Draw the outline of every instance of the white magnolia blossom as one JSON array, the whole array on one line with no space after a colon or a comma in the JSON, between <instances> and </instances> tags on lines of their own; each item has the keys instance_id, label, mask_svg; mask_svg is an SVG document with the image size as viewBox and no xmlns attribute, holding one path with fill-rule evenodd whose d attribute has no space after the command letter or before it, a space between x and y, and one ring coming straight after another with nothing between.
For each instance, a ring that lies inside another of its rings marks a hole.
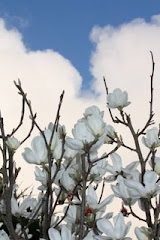
<instances>
[{"instance_id":1,"label":"white magnolia blossom","mask_svg":"<svg viewBox=\"0 0 160 240\"><path fill-rule=\"evenodd\" d=\"M87 125L91 131L94 136L97 137L98 135L98 137L103 135L106 131L106 125L101 117L100 117L96 115L92 115L87 117L87 122L86 120Z\"/></svg>"},{"instance_id":2,"label":"white magnolia blossom","mask_svg":"<svg viewBox=\"0 0 160 240\"><path fill-rule=\"evenodd\" d=\"M160 175L160 157L155 157L152 163L152 159L150 159L149 163L152 169L159 175Z\"/></svg>"},{"instance_id":3,"label":"white magnolia blossom","mask_svg":"<svg viewBox=\"0 0 160 240\"><path fill-rule=\"evenodd\" d=\"M159 157L155 157L155 163L154 170L159 176L160 174L160 158Z\"/></svg>"},{"instance_id":4,"label":"white magnolia blossom","mask_svg":"<svg viewBox=\"0 0 160 240\"><path fill-rule=\"evenodd\" d=\"M106 172L107 162L105 158L95 163L93 167L92 166L90 173L92 179L92 175L95 183L99 183L102 179L102 178L105 174ZM98 159L98 158L99 157L95 158Z\"/></svg>"},{"instance_id":5,"label":"white magnolia blossom","mask_svg":"<svg viewBox=\"0 0 160 240\"><path fill-rule=\"evenodd\" d=\"M20 145L20 141L18 141L18 139L13 136L14 137L9 137L6 142L8 147L13 151L17 150Z\"/></svg>"},{"instance_id":6,"label":"white magnolia blossom","mask_svg":"<svg viewBox=\"0 0 160 240\"><path fill-rule=\"evenodd\" d=\"M92 115L102 117L103 119L104 113L104 112L99 110L99 108L97 106L93 105L93 106L86 108L84 115L84 117L87 117Z\"/></svg>"},{"instance_id":7,"label":"white magnolia blossom","mask_svg":"<svg viewBox=\"0 0 160 240\"><path fill-rule=\"evenodd\" d=\"M59 139L57 140L57 144L53 152L53 157L56 161L57 160L61 159L62 155L63 146L62 141L63 140Z\"/></svg>"},{"instance_id":8,"label":"white magnolia blossom","mask_svg":"<svg viewBox=\"0 0 160 240\"><path fill-rule=\"evenodd\" d=\"M149 230L149 229L145 227L141 227L141 228L136 227L135 229L135 233L138 240L150 240L154 239L152 238L152 234Z\"/></svg>"},{"instance_id":9,"label":"white magnolia blossom","mask_svg":"<svg viewBox=\"0 0 160 240\"><path fill-rule=\"evenodd\" d=\"M131 238L125 236L128 234L131 224L131 222L129 222L126 224L125 224L123 215L120 212L118 215L113 218L114 226L112 224L108 219L104 219L104 218L97 221L97 226L100 232L105 234L107 236L102 238L104 239L117 240L131 240Z\"/></svg>"},{"instance_id":10,"label":"white magnolia blossom","mask_svg":"<svg viewBox=\"0 0 160 240\"><path fill-rule=\"evenodd\" d=\"M82 239L85 240L96 240L97 239L96 236L92 230L91 231L90 230L85 238Z\"/></svg>"},{"instance_id":11,"label":"white magnolia blossom","mask_svg":"<svg viewBox=\"0 0 160 240\"><path fill-rule=\"evenodd\" d=\"M74 129L72 131L74 138L77 139L81 140L84 143L89 143L93 141L94 141L94 137L91 131L88 127L85 120L81 119L82 120L78 120L77 124L75 124Z\"/></svg>"},{"instance_id":12,"label":"white magnolia blossom","mask_svg":"<svg viewBox=\"0 0 160 240\"><path fill-rule=\"evenodd\" d=\"M112 223L108 220L113 216L112 212L106 212L106 206L110 204L113 200L114 196L119 198L127 205L132 205L137 201L141 210L145 211L144 204L144 198L148 198L148 209L152 211L150 204L150 199L160 194L160 158L155 156L150 163L152 171L147 170L148 159L151 155L148 155L145 172L143 175L143 183L141 173L136 169L140 161L134 161L123 168L121 157L114 151L114 146L109 154L113 163L110 165L103 154L102 159L98 161L99 149L104 144L114 144L114 140L118 136L114 128L104 122L103 117L104 113L100 111L98 107L92 106L85 110L84 117L77 121L72 130L73 138L66 137L66 132L65 127L58 125L54 131L54 126L51 122L48 127L44 132L45 139L42 135L34 137L31 143L31 148L26 148L21 156L29 163L39 165L35 167L35 179L42 184L38 187L40 193L37 199L29 197L20 200L16 198L16 191L17 185L14 184L11 199L11 213L16 219L25 218L28 222L38 210L36 221L43 215L45 220L44 212L47 205L43 205L41 201L48 199L48 213L53 206L53 213L49 220L50 227L48 231L49 240L76 240L79 234L81 218L84 218L83 227L83 240L131 240L127 235L130 229L131 223L125 223L123 214L121 213L114 217ZM115 89L107 98L109 108L117 108L120 112L125 107L129 105L127 92L123 92L119 89ZM143 143L151 150L149 154L155 151L156 147L160 146L159 130L154 127L146 132L146 136L142 138ZM107 182L117 180L117 184L111 187L114 193L101 199L97 195L96 191L92 184L97 185L102 182L102 178ZM144 227L134 229L138 240L152 240L152 232ZM12 137L7 139L6 143L9 149L14 151L19 147L20 143L16 138ZM23 226L18 223L15 228L15 232L22 237L24 237L22 230ZM0 239L5 240L11 239L4 230L0 230ZM5 216L6 212L5 202L3 198L0 202L0 210ZM50 143L51 158L52 163L50 167L48 160L48 147ZM25 228L28 239L32 238L31 229ZM49 174L51 170L51 191L46 191L49 184ZM85 200L83 205L83 189L85 185ZM64 206L59 211L59 205ZM15 175L16 177L16 168L14 165ZM3 223L0 223L0 228L2 228ZM82 165L84 156L84 166ZM106 172L111 174L106 176ZM131 211L128 216L134 212ZM46 240L41 237L40 240ZM48 197L47 193L51 195Z\"/></svg>"},{"instance_id":13,"label":"white magnolia blossom","mask_svg":"<svg viewBox=\"0 0 160 240\"><path fill-rule=\"evenodd\" d=\"M104 143L106 136L107 129L106 128L106 123L104 123L102 116L97 109L96 113L97 114L91 113L95 111L89 111L89 113L87 114L85 114L85 118L83 118L77 121L78 122L74 125L74 129L72 129L72 133L74 137L75 138L66 138L66 146L74 150L79 151L84 150L85 146L87 145L91 145L90 151L95 151L100 148L100 146Z\"/></svg>"},{"instance_id":14,"label":"white magnolia blossom","mask_svg":"<svg viewBox=\"0 0 160 240\"><path fill-rule=\"evenodd\" d=\"M48 175L47 171L43 169L43 170L36 166L35 169L35 173L34 171L35 176L35 180L40 182L42 185L39 187L37 188L40 190L44 190L45 189L47 185Z\"/></svg>"},{"instance_id":15,"label":"white magnolia blossom","mask_svg":"<svg viewBox=\"0 0 160 240\"><path fill-rule=\"evenodd\" d=\"M67 191L71 191L72 192L76 184L73 178L74 177L70 177L74 175L76 176L76 170L70 167L68 168L66 168L68 169L64 171L60 179L60 182Z\"/></svg>"},{"instance_id":16,"label":"white magnolia blossom","mask_svg":"<svg viewBox=\"0 0 160 240\"><path fill-rule=\"evenodd\" d=\"M66 135L66 129L64 125L62 125L58 124L58 129L56 125L56 133L58 134L58 138L62 139L62 135ZM54 127L54 125L51 121L48 125L48 129L52 132Z\"/></svg>"},{"instance_id":17,"label":"white magnolia blossom","mask_svg":"<svg viewBox=\"0 0 160 240\"><path fill-rule=\"evenodd\" d=\"M91 208L90 209L95 211L96 215L96 219L99 219L104 213L106 209L106 206L112 202L114 197L114 195L113 194L104 199L101 203L98 203L98 198L96 192L92 186L93 185L89 185L88 187L88 191L86 197L86 202L87 208Z\"/></svg>"},{"instance_id":18,"label":"white magnolia blossom","mask_svg":"<svg viewBox=\"0 0 160 240\"><path fill-rule=\"evenodd\" d=\"M91 131L87 126L85 120L80 120L74 125L74 129L72 129L72 133L74 137L73 139L71 138L67 138L66 141L66 145L70 148L74 150L78 150L78 151L82 150L84 146L86 143L90 143L94 141L94 137Z\"/></svg>"},{"instance_id":19,"label":"white magnolia blossom","mask_svg":"<svg viewBox=\"0 0 160 240\"><path fill-rule=\"evenodd\" d=\"M64 148L65 152L64 150L64 156L63 156L66 160L70 160L74 159L78 152L79 151L74 150L70 148L65 144Z\"/></svg>"},{"instance_id":20,"label":"white magnolia blossom","mask_svg":"<svg viewBox=\"0 0 160 240\"><path fill-rule=\"evenodd\" d=\"M137 201L134 199L132 199L128 188L125 184L125 180L126 181L122 176L118 176L117 179L117 184L115 186L111 185L111 187L116 197L121 198L123 200L124 204L131 204L131 205L135 203Z\"/></svg>"},{"instance_id":21,"label":"white magnolia blossom","mask_svg":"<svg viewBox=\"0 0 160 240\"><path fill-rule=\"evenodd\" d=\"M13 215L18 216L23 216L27 218L31 216L31 212L26 211L28 210L29 207L30 211L36 210L35 209L37 205L37 200L34 198L28 197L24 199L22 203L18 203L16 197L15 199L14 194L12 194L11 203L11 211Z\"/></svg>"},{"instance_id":22,"label":"white magnolia blossom","mask_svg":"<svg viewBox=\"0 0 160 240\"><path fill-rule=\"evenodd\" d=\"M107 99L108 107L112 109L117 108L121 111L122 109L130 104L130 102L128 102L128 93L126 91L122 92L119 88L117 88L112 92L114 93L109 93L107 97Z\"/></svg>"},{"instance_id":23,"label":"white magnolia blossom","mask_svg":"<svg viewBox=\"0 0 160 240\"><path fill-rule=\"evenodd\" d=\"M133 199L146 198L151 198L155 196L159 193L160 193L160 181L157 182L157 174L153 171L146 171L144 175L144 181L143 179L144 185L138 181L136 180L128 179L125 181L125 185L129 188L128 189L130 195Z\"/></svg>"},{"instance_id":24,"label":"white magnolia blossom","mask_svg":"<svg viewBox=\"0 0 160 240\"><path fill-rule=\"evenodd\" d=\"M115 129L110 125L106 125L106 127L105 132L106 130L105 135L106 133L105 142L103 143L111 144L109 143L113 143L113 139L115 139L116 135Z\"/></svg>"},{"instance_id":25,"label":"white magnolia blossom","mask_svg":"<svg viewBox=\"0 0 160 240\"><path fill-rule=\"evenodd\" d=\"M7 233L2 229L1 231L0 229L0 239L3 240L10 240L10 239Z\"/></svg>"},{"instance_id":26,"label":"white magnolia blossom","mask_svg":"<svg viewBox=\"0 0 160 240\"><path fill-rule=\"evenodd\" d=\"M68 229L65 225L62 225L61 231L61 235L59 232L59 231L54 228L50 228L48 231L49 239L52 240L75 240L75 238L74 233L72 236L71 231L72 230Z\"/></svg>"},{"instance_id":27,"label":"white magnolia blossom","mask_svg":"<svg viewBox=\"0 0 160 240\"><path fill-rule=\"evenodd\" d=\"M72 227L72 225L76 223L77 219L80 219L80 207L77 205L70 205L70 206L67 212L67 215L64 220L67 224L67 225L69 228L70 230ZM64 214L66 210L66 206L64 209Z\"/></svg>"},{"instance_id":28,"label":"white magnolia blossom","mask_svg":"<svg viewBox=\"0 0 160 240\"><path fill-rule=\"evenodd\" d=\"M40 168L36 166L35 169L35 173L34 171L35 176L35 180L40 182L42 185L39 187L37 188L40 190L45 190L47 186L48 177L48 173L47 168L48 167L41 169ZM61 177L62 173L64 170L62 169L61 168L55 178L54 183L58 185L58 182ZM51 180L55 175L57 167L56 164L53 164L51 168Z\"/></svg>"},{"instance_id":29,"label":"white magnolia blossom","mask_svg":"<svg viewBox=\"0 0 160 240\"><path fill-rule=\"evenodd\" d=\"M128 165L124 168L122 166L122 160L120 156L116 153L112 153L114 154L111 154L111 157L113 166L109 164L107 164L106 171L111 173L113 175L110 175L105 178L107 182L110 182L115 180L118 176L119 175L121 175L126 178L132 178L135 173L137 165L138 167L139 162L137 161L135 161Z\"/></svg>"},{"instance_id":30,"label":"white magnolia blossom","mask_svg":"<svg viewBox=\"0 0 160 240\"><path fill-rule=\"evenodd\" d=\"M53 151L55 148L57 144L58 139L58 135L56 131L54 132L53 137L52 135L52 131L49 129L45 129L44 133L48 146L50 144L50 140L51 142L51 150ZM51 141L51 137L52 137L52 141Z\"/></svg>"},{"instance_id":31,"label":"white magnolia blossom","mask_svg":"<svg viewBox=\"0 0 160 240\"><path fill-rule=\"evenodd\" d=\"M142 141L146 147L151 148L149 149L154 148L155 148L160 146L159 131L159 129L155 127L151 128L153 129L148 129L146 132L146 137L142 137Z\"/></svg>"},{"instance_id":32,"label":"white magnolia blossom","mask_svg":"<svg viewBox=\"0 0 160 240\"><path fill-rule=\"evenodd\" d=\"M51 148L50 148L52 152L53 156L54 159L59 160L61 158L62 154L62 139L60 139L60 137L57 131L54 131L53 137L52 134L53 129L53 125L51 122L48 127L49 128L45 130L44 133L44 134L46 138L48 146L50 144L50 140L51 142ZM59 125L59 128L58 128L60 132L60 129L62 129ZM52 138L52 142L51 139L51 137Z\"/></svg>"},{"instance_id":33,"label":"white magnolia blossom","mask_svg":"<svg viewBox=\"0 0 160 240\"><path fill-rule=\"evenodd\" d=\"M48 155L46 147L44 140L42 136L37 136L34 138L33 139L31 143L31 149L29 148L25 148L25 150L22 154L23 158L29 163L31 164L35 164L39 165L44 164L48 162L47 153Z\"/></svg>"}]
</instances>

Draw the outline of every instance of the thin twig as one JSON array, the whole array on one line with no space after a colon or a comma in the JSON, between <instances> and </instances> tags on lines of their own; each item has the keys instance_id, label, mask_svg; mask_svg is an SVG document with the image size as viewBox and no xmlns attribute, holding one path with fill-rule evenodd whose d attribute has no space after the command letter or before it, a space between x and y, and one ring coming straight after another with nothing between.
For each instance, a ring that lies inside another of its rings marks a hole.
<instances>
[{"instance_id":1,"label":"thin twig","mask_svg":"<svg viewBox=\"0 0 160 240\"><path fill-rule=\"evenodd\" d=\"M8 135L8 137L10 137L16 133L21 126L22 126L25 112L25 100L22 96L22 106L21 115L19 123L16 128L12 130L11 134Z\"/></svg>"},{"instance_id":2,"label":"thin twig","mask_svg":"<svg viewBox=\"0 0 160 240\"><path fill-rule=\"evenodd\" d=\"M101 194L99 199L98 204L100 203L103 196L105 184L105 179L103 179L103 183L101 191Z\"/></svg>"},{"instance_id":3,"label":"thin twig","mask_svg":"<svg viewBox=\"0 0 160 240\"><path fill-rule=\"evenodd\" d=\"M132 214L132 216L133 216L139 220L145 222L146 224L146 220L144 219L143 219L136 214L135 215L135 211L134 213L133 210L130 204L129 206L130 210L130 214Z\"/></svg>"},{"instance_id":4,"label":"thin twig","mask_svg":"<svg viewBox=\"0 0 160 240\"><path fill-rule=\"evenodd\" d=\"M143 135L148 126L152 125L155 122L152 119L154 115L153 110L153 90L154 90L153 86L154 72L155 68L155 64L153 55L152 51L150 51L151 55L152 63L152 72L150 76L151 83L150 88L150 102L149 102L150 104L149 117L144 127L141 131L138 132L138 136L142 135L142 133Z\"/></svg>"},{"instance_id":5,"label":"thin twig","mask_svg":"<svg viewBox=\"0 0 160 240\"><path fill-rule=\"evenodd\" d=\"M97 159L93 161L92 160L92 165L93 165L97 162L104 159L109 157L110 155L118 150L121 145L119 144L117 144L117 146L107 154L102 157Z\"/></svg>"}]
</instances>

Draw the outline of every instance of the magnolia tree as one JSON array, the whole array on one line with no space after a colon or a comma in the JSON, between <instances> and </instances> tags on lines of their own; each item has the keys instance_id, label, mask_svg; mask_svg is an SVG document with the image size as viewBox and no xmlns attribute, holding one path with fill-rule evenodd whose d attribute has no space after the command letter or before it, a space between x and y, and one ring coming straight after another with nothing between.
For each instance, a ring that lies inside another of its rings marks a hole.
<instances>
[{"instance_id":1,"label":"magnolia tree","mask_svg":"<svg viewBox=\"0 0 160 240\"><path fill-rule=\"evenodd\" d=\"M16 240L22 239L59 240L132 240L128 235L131 225L129 219L131 215L136 218L140 227L135 228L135 239L142 240L160 239L160 220L159 216L160 210L160 157L157 156L157 149L160 145L160 141L159 137L160 133L159 128L150 125L154 124L153 117L153 88L154 60L151 52L152 62L150 110L149 116L143 128L139 130L134 129L130 115L125 110L129 104L127 92L116 89L110 94L104 79L107 96L107 106L109 113L115 127L105 124L104 113L96 106L92 106L85 109L83 116L77 121L72 130L73 137L68 136L64 125L59 124L60 113L64 92L61 94L56 117L54 123L49 123L47 128L41 129L37 121L30 102L22 88L20 81L14 83L18 91L22 98L22 112L19 124L15 127L11 133L6 133L4 128L3 117L0 116L1 159L3 159L0 172L0 239L5 240L11 239ZM24 149L22 156L27 163L35 165L35 179L41 184L38 188L39 194L36 199L29 195L25 196L18 194L16 180L20 170L15 164L15 154L17 149L29 138L34 127L38 129L39 135L33 138L31 143L31 147ZM30 111L31 127L27 135L20 141L14 137L17 131L21 128L24 118L26 105ZM123 148L127 151L133 151L137 156L137 160L124 167L121 158L117 153L118 148ZM117 133L116 128L116 124L123 125L128 128L134 143L134 148L124 142L122 136ZM119 198L122 202L122 209L117 213L109 212L108 209L114 198ZM113 194L104 197L105 182L111 184ZM111 151L99 156L99 148L108 149L107 145L111 145ZM134 210L136 204L145 214L139 214ZM147 151L142 151L144 144ZM114 109L118 109L118 114L115 113Z\"/></svg>"}]
</instances>

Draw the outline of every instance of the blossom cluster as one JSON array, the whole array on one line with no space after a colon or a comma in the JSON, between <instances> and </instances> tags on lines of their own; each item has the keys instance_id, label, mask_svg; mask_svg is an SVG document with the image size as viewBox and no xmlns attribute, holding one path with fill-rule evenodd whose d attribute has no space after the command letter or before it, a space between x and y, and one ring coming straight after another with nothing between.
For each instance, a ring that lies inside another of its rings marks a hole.
<instances>
[{"instance_id":1,"label":"blossom cluster","mask_svg":"<svg viewBox=\"0 0 160 240\"><path fill-rule=\"evenodd\" d=\"M118 134L113 126L106 124L104 117L104 113L96 106L87 107L81 119L77 121L72 130L72 136L68 136L64 125L60 125L59 122L50 123L46 129L40 130L39 135L32 139L31 146L24 149L22 156L27 163L35 165L35 180L39 182L38 193L37 198L30 196L18 196L17 189L16 178L18 174L14 159L15 153L22 143L11 135L4 138L3 133L1 128L4 150L2 149L2 153L4 158L4 151L8 153L1 168L1 182L0 188L1 192L0 203L0 239L4 240L13 239L68 240L98 240L102 239L111 240L132 240L128 235L131 226L131 222L128 219L130 215L143 222L144 226L135 228L135 234L138 240L142 240L159 239L159 224L160 203L158 197L160 193L160 157L157 156L157 149L160 145L159 130L156 126L148 129L149 124L139 133L134 130L130 117L123 109L130 104L127 92L123 92L118 88L107 95L107 106L111 115L114 124L119 123L125 125L130 131L135 143L135 148L131 147L125 144L122 137ZM134 151L137 155L137 161L130 160L130 164L124 166L121 156L116 152L120 148L125 148L126 151ZM118 213L109 212L109 204L113 203L115 197L121 199L122 207ZM137 204L144 213L145 217L141 218L133 209ZM105 196L104 191L105 187L109 188L109 184L105 183L111 183L112 194ZM4 167L7 169L8 164L13 173L7 170L8 178L4 175ZM120 117L113 117L112 112L116 108ZM99 149L106 149L103 154L99 157ZM142 151L142 146L146 146L147 156ZM11 219L7 212L11 209ZM101 195L98 193L102 187ZM6 223L10 219L12 223ZM32 115L32 121L35 121Z\"/></svg>"}]
</instances>

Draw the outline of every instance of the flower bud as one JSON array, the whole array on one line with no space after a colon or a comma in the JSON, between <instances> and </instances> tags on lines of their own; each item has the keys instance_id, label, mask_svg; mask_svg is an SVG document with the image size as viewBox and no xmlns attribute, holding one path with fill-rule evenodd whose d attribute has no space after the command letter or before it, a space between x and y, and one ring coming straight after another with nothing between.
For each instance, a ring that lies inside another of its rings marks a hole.
<instances>
[{"instance_id":1,"label":"flower bud","mask_svg":"<svg viewBox=\"0 0 160 240\"><path fill-rule=\"evenodd\" d=\"M10 150L14 151L17 150L20 145L20 142L13 136L14 137L9 137L6 142L6 143Z\"/></svg>"}]
</instances>

